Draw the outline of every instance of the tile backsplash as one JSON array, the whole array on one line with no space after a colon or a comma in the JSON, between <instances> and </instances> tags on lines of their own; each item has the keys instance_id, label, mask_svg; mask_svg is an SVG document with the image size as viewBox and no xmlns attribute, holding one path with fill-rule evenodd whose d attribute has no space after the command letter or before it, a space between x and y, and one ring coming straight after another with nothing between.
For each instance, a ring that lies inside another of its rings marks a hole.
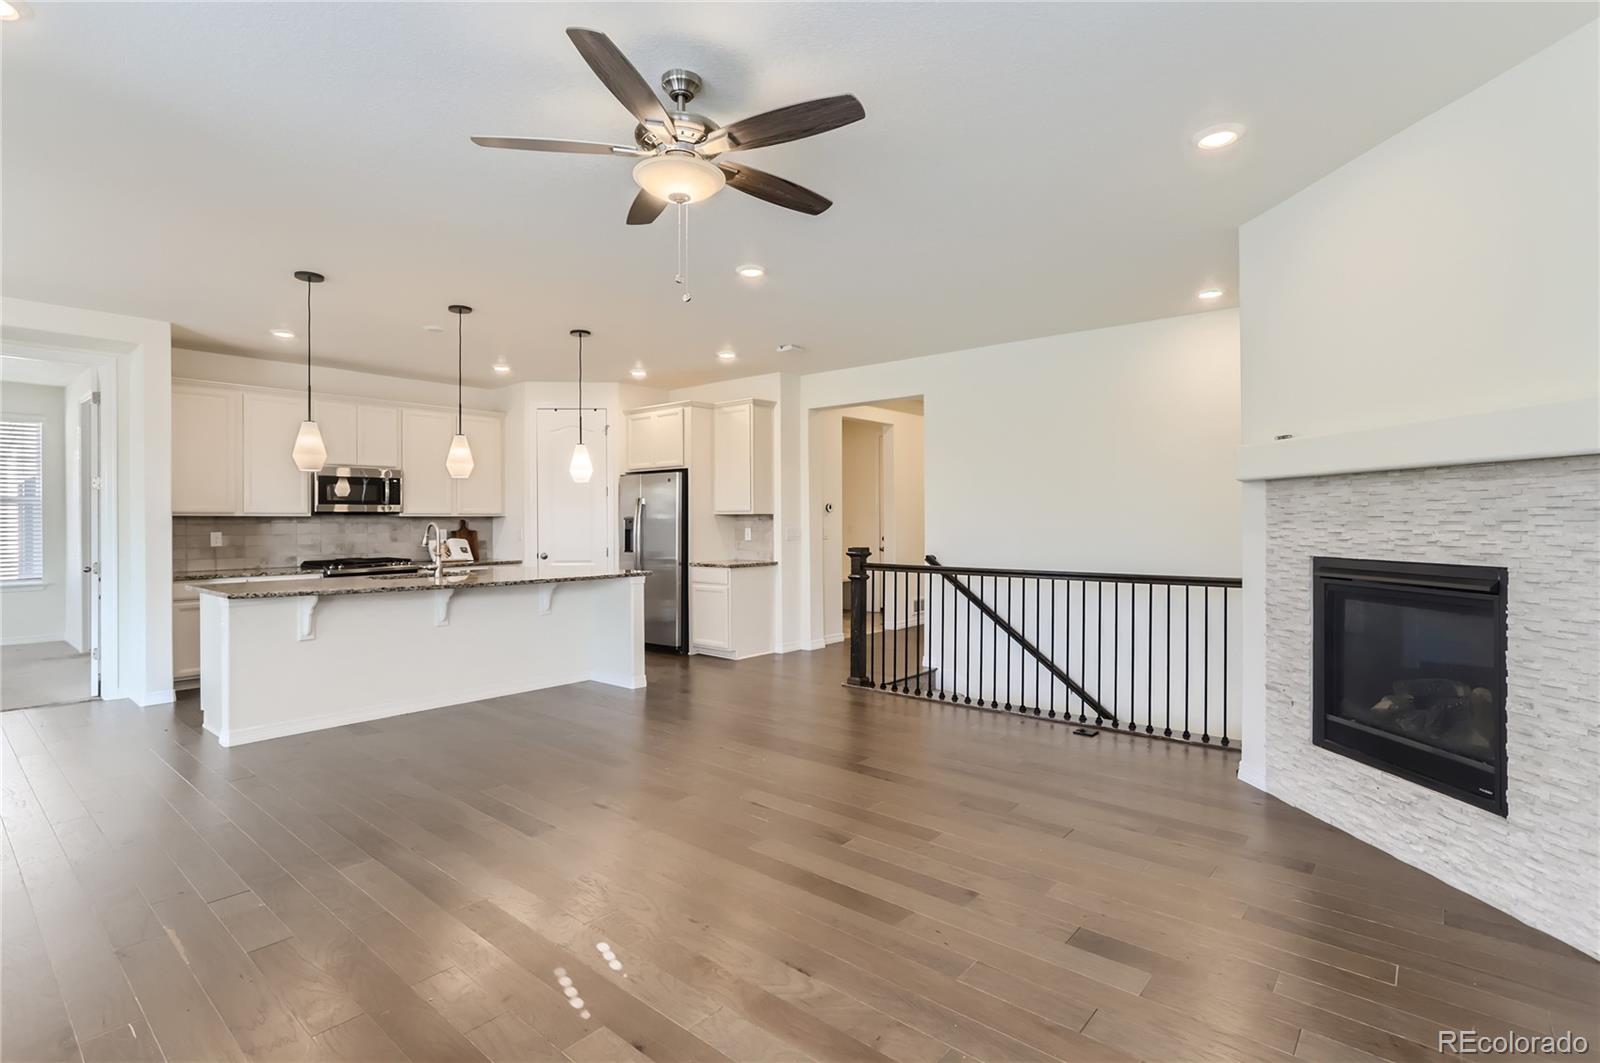
<instances>
[{"instance_id":1,"label":"tile backsplash","mask_svg":"<svg viewBox=\"0 0 1600 1063\"><path fill-rule=\"evenodd\" d=\"M304 560L352 556L392 556L420 560L426 559L421 541L429 519L381 515L339 516L333 515L297 518L227 517L175 517L173 521L173 567L175 575L260 567L292 567ZM496 559L492 547L492 522L488 517L468 519L468 527L478 533L480 559ZM437 521L447 537L458 526L461 518L448 518ZM213 548L209 541L213 531L223 534L223 546Z\"/></svg>"}]
</instances>

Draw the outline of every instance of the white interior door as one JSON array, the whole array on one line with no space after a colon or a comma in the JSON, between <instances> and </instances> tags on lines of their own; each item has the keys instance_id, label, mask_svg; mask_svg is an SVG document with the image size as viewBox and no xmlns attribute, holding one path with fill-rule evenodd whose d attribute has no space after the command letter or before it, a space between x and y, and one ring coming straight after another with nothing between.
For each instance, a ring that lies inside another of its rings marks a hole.
<instances>
[{"instance_id":1,"label":"white interior door","mask_svg":"<svg viewBox=\"0 0 1600 1063\"><path fill-rule=\"evenodd\" d=\"M99 473L99 396L91 395L80 401L78 453L79 464L80 556L83 571L80 583L82 598L80 614L84 628L82 645L88 650L90 658L89 697L100 697L101 648L100 643L100 509L101 483Z\"/></svg>"},{"instance_id":2,"label":"white interior door","mask_svg":"<svg viewBox=\"0 0 1600 1063\"><path fill-rule=\"evenodd\" d=\"M604 410L584 413L583 434L595 471L588 484L574 484L569 471L571 456L578 437L578 414L571 410L541 409L537 411L537 525L535 539L536 559L540 575L576 575L610 571L615 564L610 521L612 496L607 451L607 426Z\"/></svg>"}]
</instances>

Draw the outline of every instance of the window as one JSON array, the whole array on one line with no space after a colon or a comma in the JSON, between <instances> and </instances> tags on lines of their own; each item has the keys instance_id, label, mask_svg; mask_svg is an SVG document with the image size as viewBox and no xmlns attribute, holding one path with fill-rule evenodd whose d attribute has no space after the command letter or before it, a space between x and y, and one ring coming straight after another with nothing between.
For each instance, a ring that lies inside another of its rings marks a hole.
<instances>
[{"instance_id":1,"label":"window","mask_svg":"<svg viewBox=\"0 0 1600 1063\"><path fill-rule=\"evenodd\" d=\"M43 579L43 424L36 420L7 419L0 422L0 583Z\"/></svg>"}]
</instances>

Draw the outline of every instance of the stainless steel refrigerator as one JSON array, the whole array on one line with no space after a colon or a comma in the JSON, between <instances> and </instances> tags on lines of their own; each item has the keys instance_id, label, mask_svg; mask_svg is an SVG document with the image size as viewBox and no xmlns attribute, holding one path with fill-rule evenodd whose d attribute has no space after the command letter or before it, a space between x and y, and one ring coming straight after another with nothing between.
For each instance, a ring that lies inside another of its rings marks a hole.
<instances>
[{"instance_id":1,"label":"stainless steel refrigerator","mask_svg":"<svg viewBox=\"0 0 1600 1063\"><path fill-rule=\"evenodd\" d=\"M687 470L623 474L619 486L620 567L649 570L644 589L644 640L648 648L688 653L688 586L687 573L688 541Z\"/></svg>"}]
</instances>

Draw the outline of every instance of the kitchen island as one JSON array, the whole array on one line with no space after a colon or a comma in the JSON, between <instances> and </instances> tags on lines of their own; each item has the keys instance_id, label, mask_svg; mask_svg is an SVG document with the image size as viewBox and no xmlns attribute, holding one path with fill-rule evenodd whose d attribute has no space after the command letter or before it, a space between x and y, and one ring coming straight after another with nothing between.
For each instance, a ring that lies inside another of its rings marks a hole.
<instances>
[{"instance_id":1,"label":"kitchen island","mask_svg":"<svg viewBox=\"0 0 1600 1063\"><path fill-rule=\"evenodd\" d=\"M205 729L230 746L544 688L590 680L628 688L644 687L643 571L541 578L532 566L509 566L432 574L193 584L200 597L201 669L200 695Z\"/></svg>"}]
</instances>

